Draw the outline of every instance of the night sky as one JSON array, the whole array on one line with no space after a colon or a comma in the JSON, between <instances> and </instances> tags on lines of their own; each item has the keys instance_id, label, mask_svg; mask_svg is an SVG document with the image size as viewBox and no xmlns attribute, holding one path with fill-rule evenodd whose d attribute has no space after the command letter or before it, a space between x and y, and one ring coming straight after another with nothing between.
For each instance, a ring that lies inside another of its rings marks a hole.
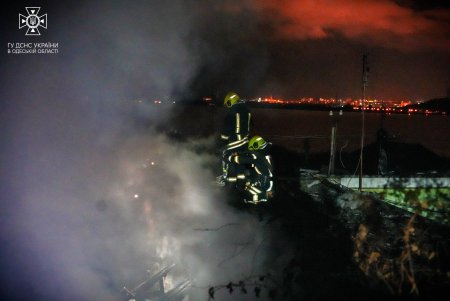
<instances>
[{"instance_id":1,"label":"night sky","mask_svg":"<svg viewBox=\"0 0 450 301\"><path fill-rule=\"evenodd\" d=\"M245 94L271 94L282 97L312 96L317 97L360 97L361 53L369 53L371 69L369 97L392 99L406 98L421 99L444 96L450 81L449 70L450 62L449 9L442 7L443 2L425 7L420 3L384 1L247 1L245 6L230 2L215 7L200 18L200 34L193 39L200 45L197 49L207 60L199 65L203 68L198 80L200 86L219 87L243 89ZM206 80L212 77L211 83Z\"/></svg>"},{"instance_id":2,"label":"night sky","mask_svg":"<svg viewBox=\"0 0 450 301\"><path fill-rule=\"evenodd\" d=\"M252 95L262 93L286 98L307 96L320 97L360 97L361 58L363 53L368 53L371 71L368 93L369 97L388 99L427 99L445 96L450 82L450 43L449 8L444 6L445 1L436 2L428 1L413 2L377 1L250 1L243 5L225 5L226 15L222 6L209 13L209 17L203 20L202 41L213 50L211 60L205 63L200 82L215 75L211 86L225 85L231 87L244 85L244 92ZM225 60L219 56L226 52ZM200 47L200 52L204 54L205 48Z\"/></svg>"},{"instance_id":3,"label":"night sky","mask_svg":"<svg viewBox=\"0 0 450 301\"><path fill-rule=\"evenodd\" d=\"M360 83L363 53L368 53L370 66L368 98L425 100L446 96L450 83L450 10L448 1L407 1L376 0L298 1L291 0L275 1L137 1L127 6L105 1L74 1L62 4L57 1L28 1L42 7L48 12L49 26L39 38L24 37L25 29L17 29L17 14L25 12L20 3L4 11L2 40L5 49L7 42L40 41L60 42L59 61L76 57L87 61L100 52L108 59L119 47L121 57L111 58L109 73L122 73L123 79L134 82L133 92L139 96L162 97L142 81L146 74L145 68L151 69L153 61L166 61L167 66L178 59L177 50L186 61L176 63L182 70L170 70L177 75L171 80L176 83L169 93L180 98L197 98L208 94L220 95L233 88L248 97L267 95L286 98L301 97L360 97ZM1 57L8 62L30 59L6 56L4 50ZM151 60L136 61L151 56Z\"/></svg>"},{"instance_id":4,"label":"night sky","mask_svg":"<svg viewBox=\"0 0 450 301\"><path fill-rule=\"evenodd\" d=\"M199 288L237 276L238 271L203 260L208 257L220 262L233 251L234 228L219 238L192 231L194 227L211 228L240 221L242 241L251 238L250 246L235 265L247 269L246 263L266 258L249 259L262 242L270 243L265 229L253 229L259 223L248 215L231 211L220 203L207 183L215 177L207 168L215 158L210 154L198 154L198 149L207 149L211 141L195 141L190 144L174 144L151 127L144 133L135 127L136 100L143 100L138 113L155 125L169 119L170 112L147 105L154 99L196 100L204 96L222 96L231 89L246 97L270 95L277 97L361 97L362 54L369 53L370 71L367 96L386 99L428 99L446 96L450 83L450 6L447 1L338 0L334 1L256 0L219 1L215 0L157 0L147 1L12 1L1 9L0 62L0 126L2 137L0 145L0 275L2 300L120 300L117 289L130 282L130 276L156 258L174 262L184 262L187 271L195 271ZM42 7L38 15L47 14L48 26L40 29L41 36L25 36L26 28L18 28L20 14L27 15L25 7ZM58 54L8 54L9 44L57 42ZM217 248L204 249L205 240Z\"/></svg>"}]
</instances>

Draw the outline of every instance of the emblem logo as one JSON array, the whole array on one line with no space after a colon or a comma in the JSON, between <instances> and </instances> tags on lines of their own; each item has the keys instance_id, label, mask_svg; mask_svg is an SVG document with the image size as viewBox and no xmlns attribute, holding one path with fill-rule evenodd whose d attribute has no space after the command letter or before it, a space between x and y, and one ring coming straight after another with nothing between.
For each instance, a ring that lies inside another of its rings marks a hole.
<instances>
[{"instance_id":1,"label":"emblem logo","mask_svg":"<svg viewBox=\"0 0 450 301\"><path fill-rule=\"evenodd\" d=\"M26 34L26 36L40 36L41 34L39 30L39 27L43 27L43 28L47 29L47 14L45 14L41 16L38 15L40 8L41 7L27 7L25 8L28 14L28 16L23 15L19 13L19 29L20 29L26 26L28 27Z\"/></svg>"}]
</instances>

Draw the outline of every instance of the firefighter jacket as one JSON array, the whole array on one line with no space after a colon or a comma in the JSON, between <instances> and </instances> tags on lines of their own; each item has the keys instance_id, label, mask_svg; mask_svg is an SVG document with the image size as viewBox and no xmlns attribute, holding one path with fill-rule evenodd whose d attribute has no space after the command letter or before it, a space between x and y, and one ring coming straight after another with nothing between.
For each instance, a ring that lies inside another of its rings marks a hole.
<instances>
[{"instance_id":1,"label":"firefighter jacket","mask_svg":"<svg viewBox=\"0 0 450 301\"><path fill-rule=\"evenodd\" d=\"M227 144L226 149L228 150L232 150L237 148L241 148L248 143L248 139L250 128L251 114L245 103L241 101L229 108L225 119L221 137Z\"/></svg>"},{"instance_id":2,"label":"firefighter jacket","mask_svg":"<svg viewBox=\"0 0 450 301\"><path fill-rule=\"evenodd\" d=\"M255 151L251 151L246 153L238 154L233 155L229 157L229 161L241 165L246 165L252 171L248 177L249 182L260 182L267 192L272 189L273 181L272 182L273 175L273 171L272 158L269 152L270 147L271 143L268 143L267 146L262 149Z\"/></svg>"}]
</instances>

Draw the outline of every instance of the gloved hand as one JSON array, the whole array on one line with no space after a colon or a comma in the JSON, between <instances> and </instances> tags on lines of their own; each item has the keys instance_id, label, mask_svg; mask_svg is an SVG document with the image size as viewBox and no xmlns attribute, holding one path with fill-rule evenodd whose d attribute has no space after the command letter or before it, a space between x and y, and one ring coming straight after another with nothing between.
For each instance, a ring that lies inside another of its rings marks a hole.
<instances>
[{"instance_id":1,"label":"gloved hand","mask_svg":"<svg viewBox=\"0 0 450 301\"><path fill-rule=\"evenodd\" d=\"M251 185L251 183L247 181L245 184L245 188L243 189L247 190L250 189Z\"/></svg>"}]
</instances>

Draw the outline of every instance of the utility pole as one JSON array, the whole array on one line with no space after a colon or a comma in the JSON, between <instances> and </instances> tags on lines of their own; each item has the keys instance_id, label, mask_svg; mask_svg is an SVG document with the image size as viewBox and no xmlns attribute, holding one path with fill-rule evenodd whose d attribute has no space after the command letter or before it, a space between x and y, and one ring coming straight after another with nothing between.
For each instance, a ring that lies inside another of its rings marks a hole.
<instances>
[{"instance_id":1,"label":"utility pole","mask_svg":"<svg viewBox=\"0 0 450 301\"><path fill-rule=\"evenodd\" d=\"M370 68L369 70L368 58L368 54L363 54L363 62L362 83L362 117L361 138L361 145L360 158L359 187L359 191L362 191L362 187L363 167L363 151L364 147L365 125L365 99L366 89L368 85L368 75Z\"/></svg>"},{"instance_id":2,"label":"utility pole","mask_svg":"<svg viewBox=\"0 0 450 301\"><path fill-rule=\"evenodd\" d=\"M334 173L335 163L336 145L337 127L339 119L343 114L342 109L341 111L340 109L338 117L337 115L336 117L332 110L331 112L330 110L329 115L332 119L331 141L330 150L330 159L329 163L328 176L330 176Z\"/></svg>"}]
</instances>

